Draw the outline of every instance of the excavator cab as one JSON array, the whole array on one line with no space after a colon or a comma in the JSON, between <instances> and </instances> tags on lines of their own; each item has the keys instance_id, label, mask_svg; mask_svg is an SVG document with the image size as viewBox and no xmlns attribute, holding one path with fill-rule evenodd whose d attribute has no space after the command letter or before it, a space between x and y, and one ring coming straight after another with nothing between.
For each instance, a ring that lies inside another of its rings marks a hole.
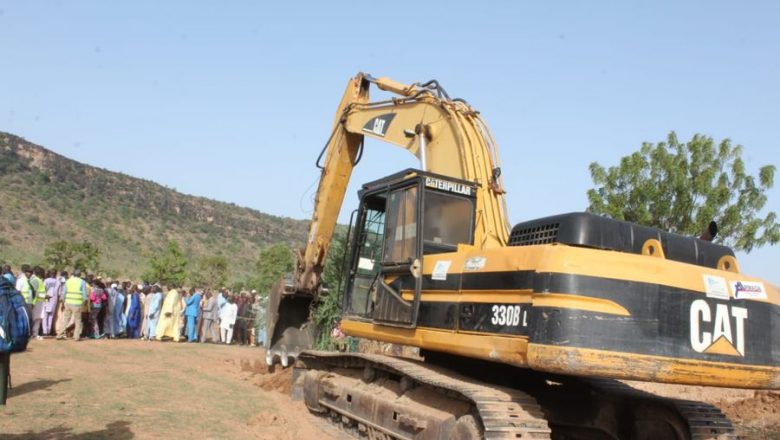
<instances>
[{"instance_id":1,"label":"excavator cab","mask_svg":"<svg viewBox=\"0 0 780 440\"><path fill-rule=\"evenodd\" d=\"M422 286L421 263L425 255L456 251L458 244L471 244L475 217L475 189L472 183L410 169L364 185L359 194L360 202L357 219L351 235L349 270L345 284L344 313L352 319L366 320L383 325L411 328L416 327Z\"/></svg>"},{"instance_id":2,"label":"excavator cab","mask_svg":"<svg viewBox=\"0 0 780 440\"><path fill-rule=\"evenodd\" d=\"M343 308L343 314L351 319L393 327L416 328L423 280L420 274L423 258L427 255L455 251L459 244L473 245L475 217L476 187L475 183L410 169L364 184L358 195L360 200L357 218L350 227L350 239ZM272 290L269 303L269 318L267 324L269 339L266 359L270 366L276 357L285 366L302 351L313 347L319 331L310 316L315 304L311 295L295 291L291 279L282 279Z\"/></svg>"}]
</instances>

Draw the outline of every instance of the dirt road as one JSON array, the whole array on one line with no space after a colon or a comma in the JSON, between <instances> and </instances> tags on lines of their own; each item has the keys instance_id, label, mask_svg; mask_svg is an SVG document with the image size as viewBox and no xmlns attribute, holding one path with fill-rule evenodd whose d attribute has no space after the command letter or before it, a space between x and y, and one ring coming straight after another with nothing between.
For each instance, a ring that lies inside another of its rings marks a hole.
<instances>
[{"instance_id":1,"label":"dirt road","mask_svg":"<svg viewBox=\"0 0 780 440\"><path fill-rule=\"evenodd\" d=\"M272 439L285 440L304 439L333 440L344 437L308 413L303 404L289 400L290 371L267 372L261 350L252 348L198 344L145 342L136 340L64 341L31 341L29 352L12 356L12 388L7 407L0 407L0 439L130 439L179 438L210 439ZM687 399L702 400L718 405L731 419L745 439L780 439L780 393L773 392L631 383L631 385L654 393Z\"/></svg>"},{"instance_id":2,"label":"dirt road","mask_svg":"<svg viewBox=\"0 0 780 440\"><path fill-rule=\"evenodd\" d=\"M146 342L137 340L63 341L31 341L29 351L12 357L11 365L13 389L9 393L8 405L0 408L0 439L132 439L160 438L227 439L334 439L340 437L307 413L302 403L290 401L285 392L289 389L289 377L285 373L268 374L265 369L261 350L243 347L200 344Z\"/></svg>"}]
</instances>

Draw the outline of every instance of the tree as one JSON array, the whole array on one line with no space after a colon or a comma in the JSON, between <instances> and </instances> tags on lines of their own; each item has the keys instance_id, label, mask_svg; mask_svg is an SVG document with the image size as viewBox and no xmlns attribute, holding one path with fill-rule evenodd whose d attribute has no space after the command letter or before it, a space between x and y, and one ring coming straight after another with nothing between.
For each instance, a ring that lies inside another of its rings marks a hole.
<instances>
[{"instance_id":1,"label":"tree","mask_svg":"<svg viewBox=\"0 0 780 440\"><path fill-rule=\"evenodd\" d=\"M219 255L200 257L195 266L195 270L190 274L190 279L195 287L203 287L216 290L225 285L228 277L228 262L226 257Z\"/></svg>"},{"instance_id":2,"label":"tree","mask_svg":"<svg viewBox=\"0 0 780 440\"><path fill-rule=\"evenodd\" d=\"M177 242L172 240L167 243L166 248L158 254L151 257L148 262L148 268L141 277L149 283L160 283L164 285L170 285L181 286L185 281L187 277L187 272L188 260L181 251Z\"/></svg>"},{"instance_id":3,"label":"tree","mask_svg":"<svg viewBox=\"0 0 780 440\"><path fill-rule=\"evenodd\" d=\"M342 286L344 270L347 263L347 259L345 254L348 245L347 240L347 232L345 227L337 227L328 249L328 253L322 275L322 282L332 291L337 290L341 290Z\"/></svg>"},{"instance_id":4,"label":"tree","mask_svg":"<svg viewBox=\"0 0 780 440\"><path fill-rule=\"evenodd\" d=\"M237 292L247 290L256 289L255 282L256 284L256 279L249 278L245 278L242 280L233 280L228 286L231 292Z\"/></svg>"},{"instance_id":5,"label":"tree","mask_svg":"<svg viewBox=\"0 0 780 440\"><path fill-rule=\"evenodd\" d=\"M323 283L328 287L329 293L321 299L314 314L314 318L320 329L316 344L318 349L329 350L335 349L335 345L331 337L331 331L341 317L343 298L343 276L345 267L348 263L345 252L348 248L347 236L345 228L338 228L335 233L331 242L322 276Z\"/></svg>"},{"instance_id":6,"label":"tree","mask_svg":"<svg viewBox=\"0 0 780 440\"><path fill-rule=\"evenodd\" d=\"M46 265L50 266L58 271L76 268L93 272L99 271L100 267L100 249L90 241L74 242L63 240L59 240L48 244L44 250L44 258Z\"/></svg>"},{"instance_id":7,"label":"tree","mask_svg":"<svg viewBox=\"0 0 780 440\"><path fill-rule=\"evenodd\" d=\"M73 250L70 242L62 240L48 243L44 251L44 259L47 265L57 270L58 272L64 270L73 268Z\"/></svg>"},{"instance_id":8,"label":"tree","mask_svg":"<svg viewBox=\"0 0 780 440\"><path fill-rule=\"evenodd\" d=\"M741 157L743 146L733 146L728 138L716 145L711 137L697 134L687 143L680 143L672 131L665 142L643 144L640 150L621 159L619 165L606 169L596 162L590 163L590 173L596 188L588 190L589 212L650 226L689 236L698 236L711 221L715 220L719 227L718 241L737 250L750 251L754 248L780 241L780 229L774 211L760 217L767 200L765 192L773 186L775 165L760 166L757 178L749 174Z\"/></svg>"},{"instance_id":9,"label":"tree","mask_svg":"<svg viewBox=\"0 0 780 440\"><path fill-rule=\"evenodd\" d=\"M262 249L256 263L256 268L257 278L255 283L259 292L264 293L269 292L274 283L279 280L282 275L292 271L294 262L292 253L286 245L282 244L275 244Z\"/></svg>"},{"instance_id":10,"label":"tree","mask_svg":"<svg viewBox=\"0 0 780 440\"><path fill-rule=\"evenodd\" d=\"M86 241L73 244L74 252L74 262L73 260L74 267L83 269L92 272L98 272L100 269L100 250L93 243Z\"/></svg>"}]
</instances>

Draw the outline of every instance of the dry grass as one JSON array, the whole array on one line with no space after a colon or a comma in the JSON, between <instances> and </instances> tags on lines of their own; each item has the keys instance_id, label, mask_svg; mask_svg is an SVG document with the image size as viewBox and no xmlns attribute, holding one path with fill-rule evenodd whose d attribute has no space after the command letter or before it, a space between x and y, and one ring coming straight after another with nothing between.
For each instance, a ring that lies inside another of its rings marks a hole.
<instances>
[{"instance_id":1,"label":"dry grass","mask_svg":"<svg viewBox=\"0 0 780 440\"><path fill-rule=\"evenodd\" d=\"M319 425L300 402L291 402L288 397L266 386L270 382L284 382L283 378L268 373L258 366L263 354L259 349L198 344L121 341L32 341L29 352L12 356L11 369L14 388L9 393L8 405L0 408L0 437L4 439L195 438L200 439L251 438L266 439L333 438L321 432Z\"/></svg>"}]
</instances>

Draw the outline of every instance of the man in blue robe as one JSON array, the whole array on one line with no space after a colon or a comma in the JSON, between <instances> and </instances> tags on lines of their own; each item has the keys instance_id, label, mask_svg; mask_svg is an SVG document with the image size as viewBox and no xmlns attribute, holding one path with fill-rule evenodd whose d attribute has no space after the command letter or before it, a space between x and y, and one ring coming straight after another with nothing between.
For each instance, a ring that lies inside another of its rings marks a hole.
<instances>
[{"instance_id":1,"label":"man in blue robe","mask_svg":"<svg viewBox=\"0 0 780 440\"><path fill-rule=\"evenodd\" d=\"M188 342L197 342L198 339L196 321L199 315L200 309L200 303L202 295L199 291L192 289L189 296L185 300L186 331Z\"/></svg>"},{"instance_id":2,"label":"man in blue robe","mask_svg":"<svg viewBox=\"0 0 780 440\"><path fill-rule=\"evenodd\" d=\"M138 291L134 287L126 300L129 304L127 309L126 326L127 338L134 339L140 337L142 314L141 316L142 310L141 303Z\"/></svg>"}]
</instances>

